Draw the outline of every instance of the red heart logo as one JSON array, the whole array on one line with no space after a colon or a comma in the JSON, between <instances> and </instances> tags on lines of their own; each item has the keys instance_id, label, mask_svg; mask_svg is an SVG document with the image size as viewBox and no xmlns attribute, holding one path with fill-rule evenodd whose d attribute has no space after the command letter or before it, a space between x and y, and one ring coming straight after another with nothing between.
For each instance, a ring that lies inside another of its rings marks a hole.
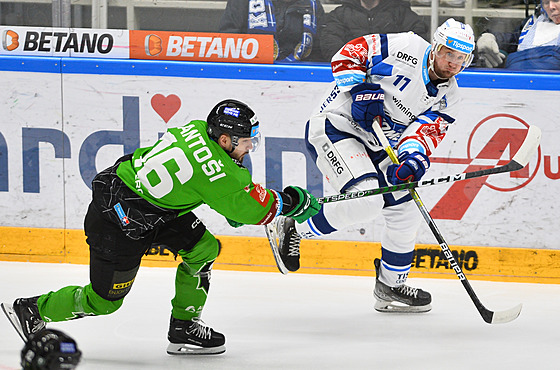
<instances>
[{"instance_id":1,"label":"red heart logo","mask_svg":"<svg viewBox=\"0 0 560 370\"><path fill-rule=\"evenodd\" d=\"M181 105L181 101L179 97L173 94L169 95L166 97L161 94L157 94L152 97L151 102L152 107L161 118L167 123L175 114L179 109Z\"/></svg>"}]
</instances>

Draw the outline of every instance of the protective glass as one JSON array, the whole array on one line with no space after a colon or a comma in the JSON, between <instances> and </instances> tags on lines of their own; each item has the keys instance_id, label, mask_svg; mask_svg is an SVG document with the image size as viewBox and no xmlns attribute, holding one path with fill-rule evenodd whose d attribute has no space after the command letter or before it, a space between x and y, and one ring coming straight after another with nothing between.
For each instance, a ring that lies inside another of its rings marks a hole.
<instances>
[{"instance_id":1,"label":"protective glass","mask_svg":"<svg viewBox=\"0 0 560 370\"><path fill-rule=\"evenodd\" d=\"M255 135L250 138L252 147L249 151L250 153L257 151L260 145L261 140L261 136L260 132L257 132Z\"/></svg>"},{"instance_id":2,"label":"protective glass","mask_svg":"<svg viewBox=\"0 0 560 370\"><path fill-rule=\"evenodd\" d=\"M236 146L238 146L242 149L247 149L249 153L251 153L257 151L260 145L261 137L260 132L257 131L257 132L252 135L254 136L249 137L239 138L238 137Z\"/></svg>"},{"instance_id":3,"label":"protective glass","mask_svg":"<svg viewBox=\"0 0 560 370\"><path fill-rule=\"evenodd\" d=\"M436 57L441 58L452 64L460 65L463 67L467 67L471 63L473 56L472 54L463 53L458 51L447 48L443 48L441 44L437 46L436 53Z\"/></svg>"}]
</instances>

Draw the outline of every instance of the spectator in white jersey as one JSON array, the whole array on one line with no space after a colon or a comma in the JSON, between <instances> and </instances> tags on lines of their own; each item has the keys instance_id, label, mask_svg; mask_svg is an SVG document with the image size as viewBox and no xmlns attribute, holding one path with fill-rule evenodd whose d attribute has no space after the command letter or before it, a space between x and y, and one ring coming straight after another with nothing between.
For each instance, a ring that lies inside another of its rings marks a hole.
<instances>
[{"instance_id":1,"label":"spectator in white jersey","mask_svg":"<svg viewBox=\"0 0 560 370\"><path fill-rule=\"evenodd\" d=\"M504 67L508 69L525 70L560 70L560 0L542 0L541 5L537 10L535 14L528 18L521 29L512 33L484 32L477 41L478 59L477 66L489 68Z\"/></svg>"},{"instance_id":2,"label":"spectator in white jersey","mask_svg":"<svg viewBox=\"0 0 560 370\"><path fill-rule=\"evenodd\" d=\"M334 190L340 193L360 191L401 183L420 180L430 165L430 156L445 136L449 125L456 121L453 117L458 100L458 88L455 76L472 62L475 43L473 31L469 25L450 19L436 29L431 44L413 33L371 34L349 41L332 59L331 65L335 80L317 112L309 120L306 127L307 146L319 169ZM384 216L385 226L381 236L381 259L375 259L374 264L377 276L374 291L375 309L381 312L428 312L431 308L431 295L426 291L405 285L412 264L417 230L421 221L420 214L409 193L400 192L324 204L318 214L297 225L291 217L280 217L273 224L279 236L279 249L285 267L291 271L299 270L299 239L320 237L359 223L372 222L380 215ZM387 138L398 154L400 164L392 164L372 128L378 119Z\"/></svg>"}]
</instances>

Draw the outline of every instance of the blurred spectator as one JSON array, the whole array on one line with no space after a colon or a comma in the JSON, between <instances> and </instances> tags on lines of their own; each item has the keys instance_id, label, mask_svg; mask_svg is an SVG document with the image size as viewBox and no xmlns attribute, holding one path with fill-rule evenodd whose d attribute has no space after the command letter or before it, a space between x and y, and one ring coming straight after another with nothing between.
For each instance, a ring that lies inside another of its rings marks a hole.
<instances>
[{"instance_id":1,"label":"blurred spectator","mask_svg":"<svg viewBox=\"0 0 560 370\"><path fill-rule=\"evenodd\" d=\"M542 0L540 10L527 19L523 27L518 31L511 33L495 33L487 32L482 34L477 42L478 56L478 66L492 68L504 66L509 69L521 69L560 70L560 0Z\"/></svg>"},{"instance_id":2,"label":"blurred spectator","mask_svg":"<svg viewBox=\"0 0 560 370\"><path fill-rule=\"evenodd\" d=\"M464 7L465 1L466 0L439 0L439 5L443 7ZM432 2L432 0L411 0L412 5L429 6L431 6Z\"/></svg>"},{"instance_id":3,"label":"blurred spectator","mask_svg":"<svg viewBox=\"0 0 560 370\"><path fill-rule=\"evenodd\" d=\"M321 50L324 60L329 61L335 53L349 41L367 34L382 34L412 31L427 40L428 27L416 13L411 10L409 2L401 0L341 0L341 5L327 14L325 24L321 30Z\"/></svg>"},{"instance_id":4,"label":"blurred spectator","mask_svg":"<svg viewBox=\"0 0 560 370\"><path fill-rule=\"evenodd\" d=\"M320 53L317 32L325 15L324 10L319 0L228 0L225 10L220 21L219 32L229 33L270 34L274 35L275 41L275 61L289 62L305 60L320 60Z\"/></svg>"}]
</instances>

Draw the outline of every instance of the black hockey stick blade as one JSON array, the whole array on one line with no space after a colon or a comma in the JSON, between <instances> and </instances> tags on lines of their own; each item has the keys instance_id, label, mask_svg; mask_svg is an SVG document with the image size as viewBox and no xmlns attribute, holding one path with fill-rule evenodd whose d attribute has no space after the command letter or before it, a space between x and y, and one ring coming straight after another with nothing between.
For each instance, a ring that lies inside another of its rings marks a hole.
<instances>
[{"instance_id":1,"label":"black hockey stick blade","mask_svg":"<svg viewBox=\"0 0 560 370\"><path fill-rule=\"evenodd\" d=\"M279 270L282 274L288 274L289 271L284 264L280 256L279 248L278 243L278 234L274 222L264 225L266 234L277 266Z\"/></svg>"},{"instance_id":2,"label":"black hockey stick blade","mask_svg":"<svg viewBox=\"0 0 560 370\"><path fill-rule=\"evenodd\" d=\"M505 165L483 170L462 173L400 184L361 191L351 192L318 198L319 203L330 203L344 200L360 198L368 196L377 195L418 188L450 183L485 176L516 171L525 167L539 147L541 136L541 130L536 126L531 125L528 130L527 134L520 148L510 161Z\"/></svg>"}]
</instances>

